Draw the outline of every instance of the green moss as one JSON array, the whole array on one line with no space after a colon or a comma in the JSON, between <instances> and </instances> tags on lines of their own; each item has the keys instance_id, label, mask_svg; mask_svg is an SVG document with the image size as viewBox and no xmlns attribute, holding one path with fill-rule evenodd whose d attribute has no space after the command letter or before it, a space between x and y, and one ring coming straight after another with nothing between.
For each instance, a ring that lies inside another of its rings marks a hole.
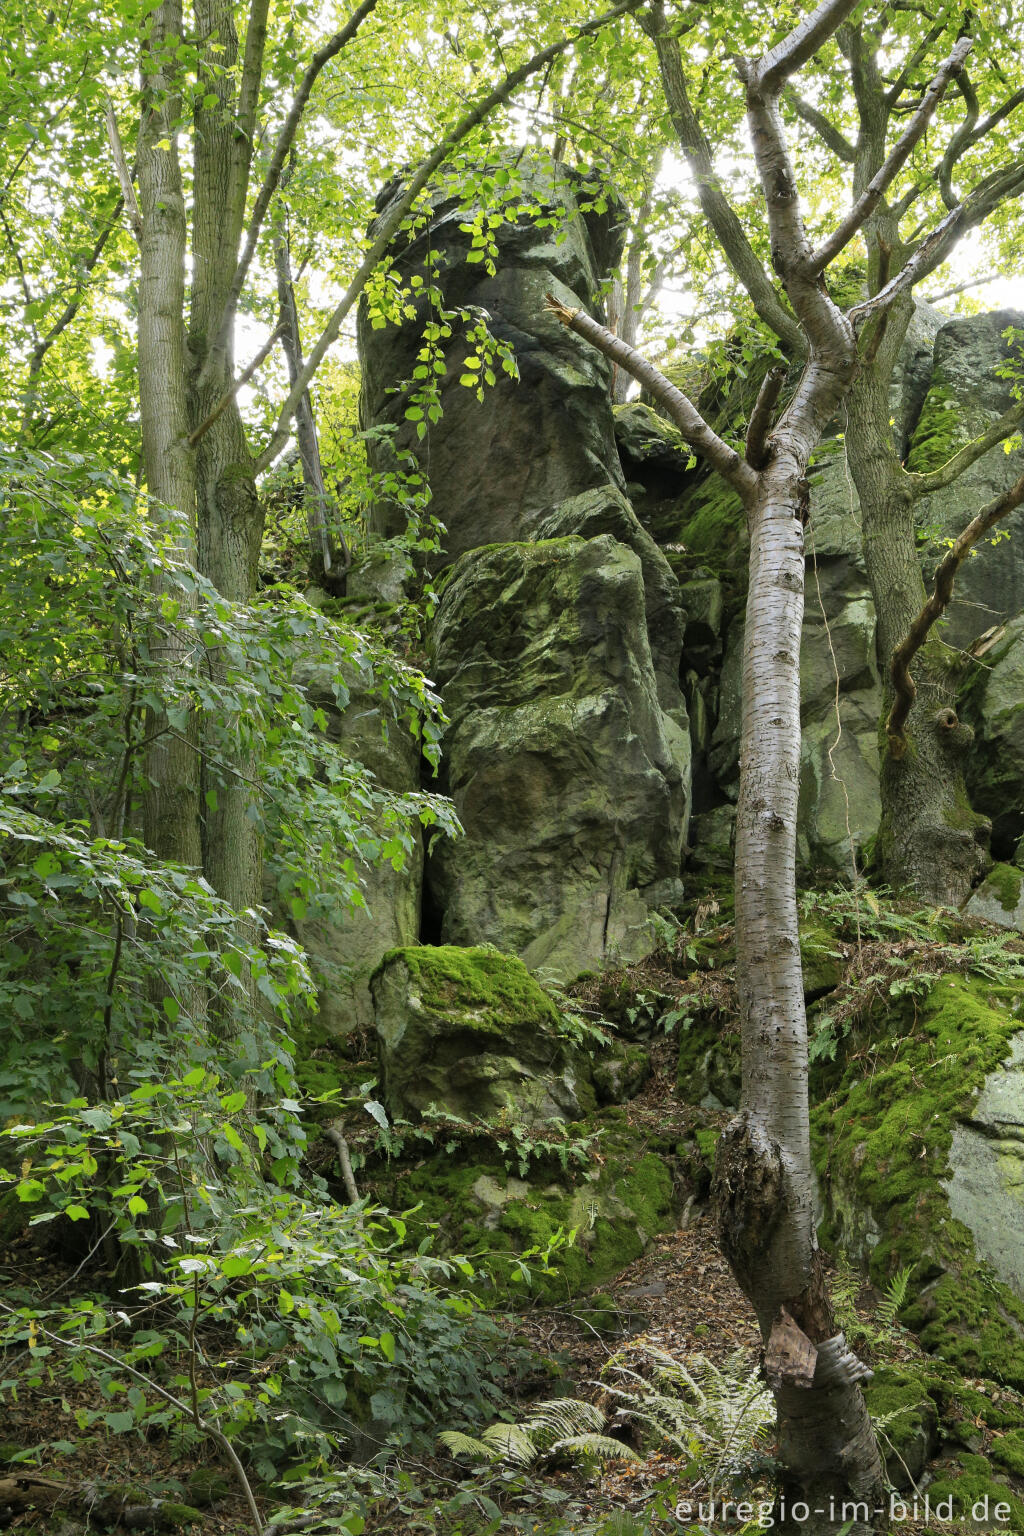
<instances>
[{"instance_id":1,"label":"green moss","mask_svg":"<svg viewBox=\"0 0 1024 1536\"><path fill-rule=\"evenodd\" d=\"M1010 864L998 863L993 866L985 880L985 886L995 894L1004 910L1008 912L1015 911L1020 901L1024 872Z\"/></svg>"},{"instance_id":2,"label":"green moss","mask_svg":"<svg viewBox=\"0 0 1024 1536\"><path fill-rule=\"evenodd\" d=\"M810 1001L838 988L843 979L845 968L836 933L824 923L806 919L800 924L800 945L805 997Z\"/></svg>"},{"instance_id":3,"label":"green moss","mask_svg":"<svg viewBox=\"0 0 1024 1536\"><path fill-rule=\"evenodd\" d=\"M435 1223L437 1247L468 1255L479 1270L476 1288L510 1297L524 1290L516 1275L515 1259L533 1249L546 1250L559 1232L577 1231L576 1243L555 1255L552 1274L544 1275L536 1258L526 1260L531 1272L530 1296L552 1300L581 1295L607 1282L641 1254L649 1237L671 1228L677 1215L672 1176L662 1158L651 1151L635 1162L635 1147L619 1132L602 1142L602 1164L575 1182L560 1168L532 1173L532 1183L510 1176L503 1165L493 1157L470 1161L464 1156L458 1161L442 1153L397 1172L387 1198L395 1208L421 1207L409 1220L413 1242L421 1228Z\"/></svg>"},{"instance_id":4,"label":"green moss","mask_svg":"<svg viewBox=\"0 0 1024 1536\"><path fill-rule=\"evenodd\" d=\"M890 1365L879 1368L865 1390L865 1400L872 1419L879 1425L889 1478L896 1486L908 1486L908 1469L911 1476L920 1471L933 1443L938 1420L938 1411L929 1391L930 1383L928 1376L920 1367Z\"/></svg>"},{"instance_id":5,"label":"green moss","mask_svg":"<svg viewBox=\"0 0 1024 1536\"><path fill-rule=\"evenodd\" d=\"M412 946L391 951L383 957L382 966L399 959L406 967L425 1011L448 1018L455 1013L472 1029L504 1039L508 1022L528 1019L556 1034L565 1034L560 1012L521 960L486 947Z\"/></svg>"},{"instance_id":6,"label":"green moss","mask_svg":"<svg viewBox=\"0 0 1024 1536\"><path fill-rule=\"evenodd\" d=\"M944 1500L952 1499L954 1519L962 1529L978 1529L971 1523L971 1513L976 1504L987 1507L989 1518L986 1529L999 1529L995 1521L994 1512L997 1505L1008 1505L1008 1523L1001 1528L1017 1531L1024 1530L1024 1502L1013 1493L1006 1483L993 1478L989 1466L984 1457L965 1452L959 1458L962 1471L958 1473L941 1471L927 1489L931 1507L934 1511Z\"/></svg>"},{"instance_id":7,"label":"green moss","mask_svg":"<svg viewBox=\"0 0 1024 1536\"><path fill-rule=\"evenodd\" d=\"M1024 1386L1024 1305L977 1262L970 1233L950 1216L941 1181L948 1175L953 1126L969 1109L985 1078L1008 1054L1010 1038L1020 1029L1020 992L958 977L945 977L935 986L924 1008L916 999L885 1019L889 1031L869 1045L859 1038L840 1082L811 1112L816 1159L831 1211L825 1241L854 1251L870 1249L870 1277L882 1287L899 1266L913 1265L911 1302L902 1316L927 1348L970 1374ZM864 1212L869 1211L875 1231L866 1228Z\"/></svg>"},{"instance_id":8,"label":"green moss","mask_svg":"<svg viewBox=\"0 0 1024 1536\"><path fill-rule=\"evenodd\" d=\"M942 384L936 384L929 390L913 435L906 466L912 473L927 473L939 467L949 459L955 450L957 417L955 399L951 390Z\"/></svg>"},{"instance_id":9,"label":"green moss","mask_svg":"<svg viewBox=\"0 0 1024 1536\"><path fill-rule=\"evenodd\" d=\"M1015 1475L1024 1478L1024 1430L1016 1429L994 1439L989 1447L989 1458Z\"/></svg>"},{"instance_id":10,"label":"green moss","mask_svg":"<svg viewBox=\"0 0 1024 1536\"><path fill-rule=\"evenodd\" d=\"M723 1106L734 1105L739 1102L740 1080L740 1037L734 1028L727 1028L719 1017L705 1013L697 1016L688 1027L680 1030L677 1066L676 1095L686 1103L698 1105L711 1097Z\"/></svg>"}]
</instances>

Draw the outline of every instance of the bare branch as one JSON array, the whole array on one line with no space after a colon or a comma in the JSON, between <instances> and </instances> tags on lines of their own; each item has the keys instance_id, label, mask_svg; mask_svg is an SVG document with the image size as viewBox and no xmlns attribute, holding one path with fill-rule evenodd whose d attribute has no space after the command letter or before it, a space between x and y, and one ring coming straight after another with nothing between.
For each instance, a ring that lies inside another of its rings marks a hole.
<instances>
[{"instance_id":1,"label":"bare branch","mask_svg":"<svg viewBox=\"0 0 1024 1536\"><path fill-rule=\"evenodd\" d=\"M279 185L284 167L314 85L323 69L355 36L364 20L376 7L378 0L363 0L346 23L311 58L279 135L270 164L255 200L243 250L238 262L223 314L217 328L215 341L208 354L202 373L207 377L222 353L233 324L238 302L255 253L259 235L270 203ZM254 85L243 76L243 92L240 100L239 119L241 131L252 133L258 82ZM249 64L250 40L247 36L246 59ZM261 34L265 37L266 21L264 14Z\"/></svg>"},{"instance_id":2,"label":"bare branch","mask_svg":"<svg viewBox=\"0 0 1024 1536\"><path fill-rule=\"evenodd\" d=\"M628 372L662 404L690 447L708 461L745 499L751 495L757 485L757 476L736 450L728 446L704 420L692 402L639 353L582 310L569 308L549 293L546 307L568 329L579 335L619 366Z\"/></svg>"},{"instance_id":3,"label":"bare branch","mask_svg":"<svg viewBox=\"0 0 1024 1536\"><path fill-rule=\"evenodd\" d=\"M933 591L915 619L907 636L893 654L890 673L895 696L886 726L890 754L897 759L904 757L907 747L905 726L916 697L916 688L909 669L911 662L951 599L957 572L970 551L990 528L1024 502L1024 474L1009 489L989 502L961 533L939 564L935 572Z\"/></svg>"},{"instance_id":4,"label":"bare branch","mask_svg":"<svg viewBox=\"0 0 1024 1536\"><path fill-rule=\"evenodd\" d=\"M307 389L295 412L296 434L302 468L311 556L315 565L318 554L325 578L333 575L333 557L328 526L328 499L323 477L321 457L312 403ZM301 336L287 239L279 238L275 251L279 305L282 318L282 339L290 382L294 384L302 369ZM342 536L342 573L350 568L351 559L346 542Z\"/></svg>"},{"instance_id":5,"label":"bare branch","mask_svg":"<svg viewBox=\"0 0 1024 1536\"><path fill-rule=\"evenodd\" d=\"M268 356L285 329L283 320L277 326L249 364L231 385L207 416L193 431L187 439L189 448L193 448L213 425L237 394L251 379Z\"/></svg>"},{"instance_id":6,"label":"bare branch","mask_svg":"<svg viewBox=\"0 0 1024 1536\"><path fill-rule=\"evenodd\" d=\"M123 205L127 210L130 225L137 240L142 238L142 218L131 175L125 155L112 102L108 98L105 111L108 136L123 201Z\"/></svg>"},{"instance_id":7,"label":"bare branch","mask_svg":"<svg viewBox=\"0 0 1024 1536\"><path fill-rule=\"evenodd\" d=\"M945 91L951 76L960 70L972 46L970 39L962 37L957 43L952 53L936 74L917 111L883 165L875 175L843 221L813 255L814 270L821 272L841 252L870 216L920 140Z\"/></svg>"},{"instance_id":8,"label":"bare branch","mask_svg":"<svg viewBox=\"0 0 1024 1536\"><path fill-rule=\"evenodd\" d=\"M523 82L580 39L593 34L611 22L637 9L643 0L620 0L619 4L542 51L512 72L463 116L435 149L425 158L387 214L378 223L376 235L346 292L328 320L283 405L270 440L254 462L257 475L271 464L288 440L288 425L304 393L375 268L386 253L400 226L435 172L461 142L494 110L505 102Z\"/></svg>"},{"instance_id":9,"label":"bare branch","mask_svg":"<svg viewBox=\"0 0 1024 1536\"><path fill-rule=\"evenodd\" d=\"M891 109L896 107L907 81L922 61L927 57L932 45L941 35L945 26L941 23L932 26L907 60L895 79L885 97L885 103Z\"/></svg>"},{"instance_id":10,"label":"bare branch","mask_svg":"<svg viewBox=\"0 0 1024 1536\"><path fill-rule=\"evenodd\" d=\"M26 408L23 426L26 431L30 423L32 408L32 391L43 364L46 354L66 328L75 318L86 292L88 280L97 265L111 235L116 228L124 205L123 197L119 195L91 250L80 267L72 296L45 335L38 340L29 359Z\"/></svg>"},{"instance_id":11,"label":"bare branch","mask_svg":"<svg viewBox=\"0 0 1024 1536\"><path fill-rule=\"evenodd\" d=\"M773 415L786 375L786 370L780 366L769 370L762 382L747 429L745 448L747 462L755 470L763 469L769 461L771 453L769 438Z\"/></svg>"},{"instance_id":12,"label":"bare branch","mask_svg":"<svg viewBox=\"0 0 1024 1536\"><path fill-rule=\"evenodd\" d=\"M758 90L776 94L788 78L797 72L831 36L856 7L858 0L824 0L821 4L788 35L753 66L750 83Z\"/></svg>"},{"instance_id":13,"label":"bare branch","mask_svg":"<svg viewBox=\"0 0 1024 1536\"><path fill-rule=\"evenodd\" d=\"M1000 416L985 433L970 442L944 464L926 474L908 473L906 478L910 489L915 498L937 491L951 484L969 467L986 453L1004 441L1024 420L1024 400L1016 403Z\"/></svg>"},{"instance_id":14,"label":"bare branch","mask_svg":"<svg viewBox=\"0 0 1024 1536\"><path fill-rule=\"evenodd\" d=\"M1003 274L993 273L980 278L973 279L956 285L933 295L925 295L922 301L930 305L936 305L944 300L976 287L986 285L1001 278Z\"/></svg>"},{"instance_id":15,"label":"bare branch","mask_svg":"<svg viewBox=\"0 0 1024 1536\"><path fill-rule=\"evenodd\" d=\"M979 116L979 102L976 94L965 69L958 76L958 85L967 110L963 121L952 135L937 171L937 178L943 200L947 208L952 209L959 200L952 189L952 170L967 147Z\"/></svg>"},{"instance_id":16,"label":"bare branch","mask_svg":"<svg viewBox=\"0 0 1024 1536\"><path fill-rule=\"evenodd\" d=\"M665 95L673 127L696 183L701 207L739 281L749 295L757 313L790 354L801 355L807 346L799 326L784 304L755 253L715 171L709 145L699 125L688 96L677 38L667 24L662 0L654 0L642 25L655 42Z\"/></svg>"},{"instance_id":17,"label":"bare branch","mask_svg":"<svg viewBox=\"0 0 1024 1536\"><path fill-rule=\"evenodd\" d=\"M825 144L839 159L851 164L855 162L857 153L856 148L839 129L834 126L824 114L798 94L793 87L787 87L783 97L801 119L814 129Z\"/></svg>"}]
</instances>

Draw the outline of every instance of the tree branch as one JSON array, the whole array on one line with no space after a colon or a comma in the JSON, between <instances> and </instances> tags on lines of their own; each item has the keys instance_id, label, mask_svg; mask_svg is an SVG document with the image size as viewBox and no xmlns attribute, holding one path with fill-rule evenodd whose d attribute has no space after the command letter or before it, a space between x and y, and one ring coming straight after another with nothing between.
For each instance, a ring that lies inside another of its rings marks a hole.
<instances>
[{"instance_id":1,"label":"tree branch","mask_svg":"<svg viewBox=\"0 0 1024 1536\"><path fill-rule=\"evenodd\" d=\"M786 370L780 367L770 368L762 382L747 428L745 448L747 462L755 470L762 470L769 461L771 454L769 438L773 415L786 375Z\"/></svg>"},{"instance_id":2,"label":"tree branch","mask_svg":"<svg viewBox=\"0 0 1024 1536\"><path fill-rule=\"evenodd\" d=\"M989 502L961 533L939 564L935 572L933 591L914 621L907 636L893 654L890 673L895 697L886 725L889 753L897 760L905 755L907 744L905 726L916 697L916 688L909 670L910 664L951 599L956 575L970 551L990 528L1024 502L1024 474L1009 489Z\"/></svg>"},{"instance_id":3,"label":"tree branch","mask_svg":"<svg viewBox=\"0 0 1024 1536\"><path fill-rule=\"evenodd\" d=\"M966 71L962 70L958 77L958 85L967 110L963 121L952 135L937 171L937 179L946 208L953 209L959 200L952 189L952 170L966 148L979 116L979 106L978 99Z\"/></svg>"},{"instance_id":4,"label":"tree branch","mask_svg":"<svg viewBox=\"0 0 1024 1536\"><path fill-rule=\"evenodd\" d=\"M776 95L788 78L797 72L831 36L856 7L858 0L823 0L820 5L771 50L754 65L751 82L755 89Z\"/></svg>"},{"instance_id":5,"label":"tree branch","mask_svg":"<svg viewBox=\"0 0 1024 1536\"><path fill-rule=\"evenodd\" d=\"M81 266L73 295L46 334L38 340L29 359L26 406L23 429L27 430L30 423L32 391L47 352L75 317L80 307L86 291L88 278L94 270L112 233L117 226L124 203L123 196L119 196L116 201L90 252Z\"/></svg>"},{"instance_id":6,"label":"tree branch","mask_svg":"<svg viewBox=\"0 0 1024 1536\"><path fill-rule=\"evenodd\" d=\"M907 479L912 495L916 498L942 489L951 484L968 468L986 453L999 444L1024 420L1024 401L1019 401L1011 407L983 434L967 444L944 464L926 474L907 473Z\"/></svg>"},{"instance_id":7,"label":"tree branch","mask_svg":"<svg viewBox=\"0 0 1024 1536\"><path fill-rule=\"evenodd\" d=\"M811 257L816 271L822 272L845 247L871 215L920 140L945 91L951 76L960 70L972 46L970 39L962 37L935 76L914 116L883 165L871 180L846 217Z\"/></svg>"},{"instance_id":8,"label":"tree branch","mask_svg":"<svg viewBox=\"0 0 1024 1536\"><path fill-rule=\"evenodd\" d=\"M854 163L857 155L856 148L839 129L834 126L825 115L802 97L790 85L784 93L784 100L791 106L798 116L814 129L825 144L837 157L848 163Z\"/></svg>"},{"instance_id":9,"label":"tree branch","mask_svg":"<svg viewBox=\"0 0 1024 1536\"><path fill-rule=\"evenodd\" d=\"M710 149L688 98L678 39L667 24L662 0L653 0L642 24L655 43L665 96L674 130L696 183L701 207L738 279L750 297L756 312L790 354L800 356L807 345L799 326L783 302L754 251L714 169Z\"/></svg>"},{"instance_id":10,"label":"tree branch","mask_svg":"<svg viewBox=\"0 0 1024 1536\"><path fill-rule=\"evenodd\" d=\"M142 218L131 175L125 155L112 102L108 97L105 112L108 136L124 206L127 211L130 225L137 240L141 239L142 231Z\"/></svg>"},{"instance_id":11,"label":"tree branch","mask_svg":"<svg viewBox=\"0 0 1024 1536\"><path fill-rule=\"evenodd\" d=\"M254 256L259 235L270 203L279 185L285 164L314 85L323 69L355 36L364 20L376 7L378 0L364 0L341 29L312 56L278 137L270 164L256 198L249 223L244 247L236 268L223 314L217 327L214 344L210 349L201 374L208 375L221 355L231 330L240 296ZM258 79L254 88L243 72L243 86L239 106L239 128L252 135L258 91ZM246 38L246 68L249 64L250 39ZM262 35L265 39L266 18L264 13Z\"/></svg>"},{"instance_id":12,"label":"tree branch","mask_svg":"<svg viewBox=\"0 0 1024 1536\"><path fill-rule=\"evenodd\" d=\"M568 329L579 335L616 364L627 371L663 405L691 448L698 453L746 499L753 493L757 483L757 475L736 450L728 446L704 420L692 402L639 353L582 310L570 308L548 293L546 307Z\"/></svg>"},{"instance_id":13,"label":"tree branch","mask_svg":"<svg viewBox=\"0 0 1024 1536\"><path fill-rule=\"evenodd\" d=\"M213 408L203 422L196 427L187 439L189 448L193 448L213 425L241 389L248 383L265 360L284 331L285 322L281 320L254 358L232 384Z\"/></svg>"},{"instance_id":14,"label":"tree branch","mask_svg":"<svg viewBox=\"0 0 1024 1536\"><path fill-rule=\"evenodd\" d=\"M505 102L524 81L582 38L592 35L613 21L638 9L643 0L620 0L619 4L542 51L512 72L463 116L435 149L423 160L402 194L378 223L378 231L349 287L327 322L283 405L270 440L255 461L255 473L262 473L276 457L288 440L288 425L305 391L376 266L386 253L400 226L434 173L458 145L494 110Z\"/></svg>"},{"instance_id":15,"label":"tree branch","mask_svg":"<svg viewBox=\"0 0 1024 1536\"><path fill-rule=\"evenodd\" d=\"M897 106L904 87L910 76L928 54L932 45L941 35L945 27L941 23L931 27L905 63L884 98L886 106L891 110Z\"/></svg>"}]
</instances>

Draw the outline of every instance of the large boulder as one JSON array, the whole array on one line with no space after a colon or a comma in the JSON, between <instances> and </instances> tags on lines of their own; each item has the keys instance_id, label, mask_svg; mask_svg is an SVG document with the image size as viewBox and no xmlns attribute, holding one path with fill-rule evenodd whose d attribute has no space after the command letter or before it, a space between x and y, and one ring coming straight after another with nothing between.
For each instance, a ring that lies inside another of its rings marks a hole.
<instances>
[{"instance_id":1,"label":"large boulder","mask_svg":"<svg viewBox=\"0 0 1024 1536\"><path fill-rule=\"evenodd\" d=\"M1024 615L1009 622L981 658L962 704L962 711L975 731L968 770L974 808L992 819L992 850L998 858L1011 859L1024 828ZM986 559L995 558L994 552L986 552Z\"/></svg>"},{"instance_id":2,"label":"large boulder","mask_svg":"<svg viewBox=\"0 0 1024 1536\"><path fill-rule=\"evenodd\" d=\"M932 377L910 445L908 469L925 472L939 466L967 442L979 436L1013 403L1013 381L1002 374L1020 357L1020 341L1006 338L1007 330L1024 330L1024 312L1003 310L946 322L935 337ZM1024 528L1024 511L1017 510L1002 525L1011 538L994 549L984 543L958 573L954 597L944 618L944 637L955 646L967 646L981 633L1024 610L1024 559L1018 557ZM1024 451L996 445L948 486L919 503L918 524L930 536L921 553L928 576L944 553L947 540L959 533L986 502L1010 486L1024 471Z\"/></svg>"},{"instance_id":3,"label":"large boulder","mask_svg":"<svg viewBox=\"0 0 1024 1536\"><path fill-rule=\"evenodd\" d=\"M1016 1294L1024 1298L1024 1034L1015 1034L1009 1041L1009 1055L986 1079L968 1114L954 1125L949 1156L949 1176L944 1182L951 1215L971 1231L978 1253Z\"/></svg>"},{"instance_id":4,"label":"large boulder","mask_svg":"<svg viewBox=\"0 0 1024 1536\"><path fill-rule=\"evenodd\" d=\"M684 837L687 738L661 705L646 623L647 592L641 556L607 533L594 538L566 537L530 544L499 544L467 554L458 561L444 587L432 632L432 664L451 722L444 739L444 773L467 836L439 849L430 864L443 941L462 945L486 940L564 978L616 958L634 959L652 946L645 893L657 899L678 880Z\"/></svg>"},{"instance_id":5,"label":"large boulder","mask_svg":"<svg viewBox=\"0 0 1024 1536\"><path fill-rule=\"evenodd\" d=\"M485 947L413 946L388 953L371 980L385 1103L394 1118L417 1118L432 1107L465 1120L508 1120L530 1125L557 1120L576 1120L595 1102L585 1065L578 1056L557 1009L521 961Z\"/></svg>"},{"instance_id":6,"label":"large boulder","mask_svg":"<svg viewBox=\"0 0 1024 1536\"><path fill-rule=\"evenodd\" d=\"M895 1004L888 996L859 1030L841 1068L821 1067L828 1088L813 1095L812 1128L826 1216L825 1245L863 1260L875 1285L882 1287L902 1268L912 1271L903 1322L920 1333L924 1346L968 1375L981 1375L1024 1388L1024 1285L1022 1281L1020 1120L1022 1051L1019 984L993 982L982 976L946 975L923 997L916 993Z\"/></svg>"},{"instance_id":7,"label":"large boulder","mask_svg":"<svg viewBox=\"0 0 1024 1536\"><path fill-rule=\"evenodd\" d=\"M365 301L358 321L362 369L361 417L364 425L395 430L368 445L373 468L392 469L396 451L412 450L428 473L432 492L431 513L444 525L447 560L481 544L532 537L532 523L561 502L594 486L622 483L613 430L608 365L602 355L566 329L545 306L549 292L571 307L597 308L600 282L617 258L625 226L622 205L582 174L546 157L515 157L490 169L490 188L468 204L464 188L435 188L431 217L418 232L394 245L395 271L404 280L419 278L424 286L409 293L400 324L380 326ZM442 382L443 416L420 436L407 418L425 326L434 316L427 288L441 289L445 309L466 311L445 347L447 374ZM512 349L518 369L518 381L501 372L479 400L476 391L459 385L468 351L466 331L482 315L492 335ZM381 499L373 509L378 531L391 535L405 529L405 514L398 505ZM482 260L472 244L482 217L493 241L491 260ZM382 217L402 190L400 181L386 187L377 202ZM504 173L504 189L494 180L497 169Z\"/></svg>"}]
</instances>

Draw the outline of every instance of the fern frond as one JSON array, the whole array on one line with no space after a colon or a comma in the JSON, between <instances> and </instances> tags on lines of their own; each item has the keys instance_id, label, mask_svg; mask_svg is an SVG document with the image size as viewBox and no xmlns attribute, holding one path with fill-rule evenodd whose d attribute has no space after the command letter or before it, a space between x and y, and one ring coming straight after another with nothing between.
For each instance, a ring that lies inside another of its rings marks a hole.
<instances>
[{"instance_id":1,"label":"fern frond","mask_svg":"<svg viewBox=\"0 0 1024 1536\"><path fill-rule=\"evenodd\" d=\"M910 1279L914 1266L909 1265L900 1269L893 1277L886 1288L885 1295L876 1312L876 1322L885 1329L891 1329L895 1324L897 1315L906 1302Z\"/></svg>"},{"instance_id":2,"label":"fern frond","mask_svg":"<svg viewBox=\"0 0 1024 1536\"><path fill-rule=\"evenodd\" d=\"M593 1404L580 1399L564 1398L545 1401L534 1405L531 1416L523 1421L522 1428L542 1450L548 1450L554 1441L578 1435L603 1430L605 1423L605 1414Z\"/></svg>"},{"instance_id":3,"label":"fern frond","mask_svg":"<svg viewBox=\"0 0 1024 1536\"><path fill-rule=\"evenodd\" d=\"M495 1447L483 1440L475 1438L454 1430L440 1432L437 1439L453 1456L468 1455L480 1460L493 1462L499 1459L499 1452Z\"/></svg>"},{"instance_id":4,"label":"fern frond","mask_svg":"<svg viewBox=\"0 0 1024 1536\"><path fill-rule=\"evenodd\" d=\"M568 1437L555 1442L550 1448L549 1455L572 1454L588 1457L601 1462L616 1460L624 1460L638 1462L643 1461L643 1457L629 1446L607 1436L598 1434L585 1434Z\"/></svg>"},{"instance_id":5,"label":"fern frond","mask_svg":"<svg viewBox=\"0 0 1024 1536\"><path fill-rule=\"evenodd\" d=\"M540 1450L527 1426L498 1422L483 1430L483 1439L491 1449L492 1460L504 1460L511 1465L526 1468L537 1460Z\"/></svg>"}]
</instances>

